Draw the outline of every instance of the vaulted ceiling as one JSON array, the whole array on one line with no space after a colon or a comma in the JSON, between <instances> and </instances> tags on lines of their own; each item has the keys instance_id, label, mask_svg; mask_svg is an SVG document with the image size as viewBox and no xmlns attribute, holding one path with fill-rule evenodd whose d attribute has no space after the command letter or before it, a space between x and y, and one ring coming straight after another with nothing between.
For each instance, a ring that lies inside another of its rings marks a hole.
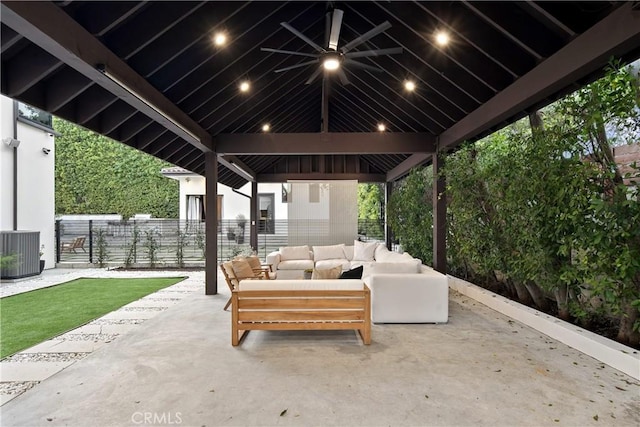
<instances>
[{"instance_id":1,"label":"vaulted ceiling","mask_svg":"<svg viewBox=\"0 0 640 427\"><path fill-rule=\"evenodd\" d=\"M630 61L640 56L640 8L637 2L451 2L202 2L168 1L134 2L80 1L28 2L2 1L1 18L2 93L197 173L204 174L206 151L216 151L220 162L219 181L236 188L250 180L280 181L292 178L356 178L364 181L395 180L411 167L428 161L435 149L452 149L465 140L475 140L597 78L612 55ZM306 84L320 64L297 65L313 60L314 47L281 24L285 22L315 44L325 47L333 9L344 11L338 46L348 43L388 20L391 27L352 48L351 52L401 47L403 53L357 58L364 66L343 66L348 85L337 74L325 74ZM448 33L450 42L441 47L434 37L440 30ZM225 33L228 41L221 47L213 42L216 34ZM263 51L263 47L300 53L293 55ZM404 82L413 80L416 90L406 91ZM244 93L238 87L246 79L251 87ZM379 123L386 125L384 132L376 131ZM268 122L269 132L261 129Z\"/></svg>"}]
</instances>

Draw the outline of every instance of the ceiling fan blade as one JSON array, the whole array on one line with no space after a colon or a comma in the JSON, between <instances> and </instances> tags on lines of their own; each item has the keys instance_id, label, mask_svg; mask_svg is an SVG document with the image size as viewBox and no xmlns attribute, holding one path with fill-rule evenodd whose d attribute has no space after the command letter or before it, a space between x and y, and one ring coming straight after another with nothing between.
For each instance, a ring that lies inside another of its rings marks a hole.
<instances>
[{"instance_id":1,"label":"ceiling fan blade","mask_svg":"<svg viewBox=\"0 0 640 427\"><path fill-rule=\"evenodd\" d=\"M318 55L294 51L282 50L278 49L266 48L262 47L260 51L268 52L286 54L301 56L316 58L318 57Z\"/></svg>"},{"instance_id":2,"label":"ceiling fan blade","mask_svg":"<svg viewBox=\"0 0 640 427\"><path fill-rule=\"evenodd\" d=\"M339 38L343 17L344 11L337 9L333 10L333 15L331 29L328 46L330 50L336 51L337 49Z\"/></svg>"},{"instance_id":3,"label":"ceiling fan blade","mask_svg":"<svg viewBox=\"0 0 640 427\"><path fill-rule=\"evenodd\" d=\"M343 85L347 85L351 83L350 82L347 77L346 74L343 69L339 69L338 71L338 75Z\"/></svg>"},{"instance_id":4,"label":"ceiling fan blade","mask_svg":"<svg viewBox=\"0 0 640 427\"><path fill-rule=\"evenodd\" d=\"M361 35L355 39L345 45L340 49L342 53L346 53L353 48L363 43L378 34L386 30L392 26L387 20L385 22L375 27L371 30Z\"/></svg>"},{"instance_id":5,"label":"ceiling fan blade","mask_svg":"<svg viewBox=\"0 0 640 427\"><path fill-rule=\"evenodd\" d=\"M319 52L323 53L327 51L321 47L314 42L303 34L297 30L287 23L285 22L281 22L281 26L282 26L300 38Z\"/></svg>"},{"instance_id":6,"label":"ceiling fan blade","mask_svg":"<svg viewBox=\"0 0 640 427\"><path fill-rule=\"evenodd\" d=\"M317 60L312 60L314 61L309 61L301 63L287 67L275 70L276 71L273 72L278 73L290 70L317 63Z\"/></svg>"},{"instance_id":7,"label":"ceiling fan blade","mask_svg":"<svg viewBox=\"0 0 640 427\"><path fill-rule=\"evenodd\" d=\"M356 58L387 55L399 54L403 52L403 47L397 47L395 48L380 49L374 50L362 51L352 52L345 54L345 58Z\"/></svg>"},{"instance_id":8,"label":"ceiling fan blade","mask_svg":"<svg viewBox=\"0 0 640 427\"><path fill-rule=\"evenodd\" d=\"M344 65L351 67L355 67L364 69L375 72L383 72L384 70L380 68L376 67L356 61L349 59L345 59L343 62Z\"/></svg>"},{"instance_id":9,"label":"ceiling fan blade","mask_svg":"<svg viewBox=\"0 0 640 427\"><path fill-rule=\"evenodd\" d=\"M322 72L323 68L322 67L318 67L316 70L305 83L307 85L311 84Z\"/></svg>"}]
</instances>

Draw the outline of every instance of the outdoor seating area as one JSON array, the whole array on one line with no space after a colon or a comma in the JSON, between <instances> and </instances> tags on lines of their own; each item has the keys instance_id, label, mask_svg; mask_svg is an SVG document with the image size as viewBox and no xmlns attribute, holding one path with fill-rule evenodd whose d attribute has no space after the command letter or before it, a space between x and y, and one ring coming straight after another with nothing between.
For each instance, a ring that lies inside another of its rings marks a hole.
<instances>
[{"instance_id":1,"label":"outdoor seating area","mask_svg":"<svg viewBox=\"0 0 640 427\"><path fill-rule=\"evenodd\" d=\"M140 421L146 412L183 425L415 425L607 425L630 426L638 424L638 381L586 355L452 290L449 301L450 319L446 325L410 324L371 324L372 344L364 346L357 333L347 330L262 331L246 335L240 347L230 346L231 314L221 309L231 292L225 289L215 296L203 295L203 273L191 273L201 286L168 308L114 339L2 406L2 426L47 425L129 425ZM90 270L87 275L121 275L125 272ZM61 357L54 347L37 354Z\"/></svg>"}]
</instances>

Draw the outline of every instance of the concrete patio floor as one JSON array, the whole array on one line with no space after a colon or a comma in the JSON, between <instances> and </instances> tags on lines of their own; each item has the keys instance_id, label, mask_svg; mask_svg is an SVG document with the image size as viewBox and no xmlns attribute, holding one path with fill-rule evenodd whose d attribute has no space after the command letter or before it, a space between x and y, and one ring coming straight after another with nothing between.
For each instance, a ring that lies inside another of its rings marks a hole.
<instances>
[{"instance_id":1,"label":"concrete patio floor","mask_svg":"<svg viewBox=\"0 0 640 427\"><path fill-rule=\"evenodd\" d=\"M576 426L636 426L640 424L640 385L636 380L458 293L451 292L449 324L443 325L373 325L371 346L364 346L354 331L292 332L252 331L237 349L230 345L230 313L221 310L230 293L221 280L218 295L190 294L178 303L44 381L1 407L1 426L124 426L128 425L239 426L269 425L412 426L448 425L533 426L547 425Z\"/></svg>"}]
</instances>

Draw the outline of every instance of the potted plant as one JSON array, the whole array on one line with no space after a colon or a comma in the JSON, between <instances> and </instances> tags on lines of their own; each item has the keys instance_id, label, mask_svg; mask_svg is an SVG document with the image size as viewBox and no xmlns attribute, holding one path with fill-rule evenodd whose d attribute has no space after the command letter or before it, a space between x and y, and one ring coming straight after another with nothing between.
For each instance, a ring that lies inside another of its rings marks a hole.
<instances>
[{"instance_id":1,"label":"potted plant","mask_svg":"<svg viewBox=\"0 0 640 427\"><path fill-rule=\"evenodd\" d=\"M236 237L234 228L230 226L228 227L227 228L227 239L230 241L234 241Z\"/></svg>"},{"instance_id":2,"label":"potted plant","mask_svg":"<svg viewBox=\"0 0 640 427\"><path fill-rule=\"evenodd\" d=\"M247 221L245 216L242 214L238 214L236 217L237 230L236 231L236 243L238 244L242 244L244 243L244 239L245 227Z\"/></svg>"},{"instance_id":3,"label":"potted plant","mask_svg":"<svg viewBox=\"0 0 640 427\"><path fill-rule=\"evenodd\" d=\"M44 269L45 265L45 260L43 259L40 259L40 273L42 273ZM42 257L44 254L45 245L43 243L40 248L39 254L40 258L42 258Z\"/></svg>"}]
</instances>

